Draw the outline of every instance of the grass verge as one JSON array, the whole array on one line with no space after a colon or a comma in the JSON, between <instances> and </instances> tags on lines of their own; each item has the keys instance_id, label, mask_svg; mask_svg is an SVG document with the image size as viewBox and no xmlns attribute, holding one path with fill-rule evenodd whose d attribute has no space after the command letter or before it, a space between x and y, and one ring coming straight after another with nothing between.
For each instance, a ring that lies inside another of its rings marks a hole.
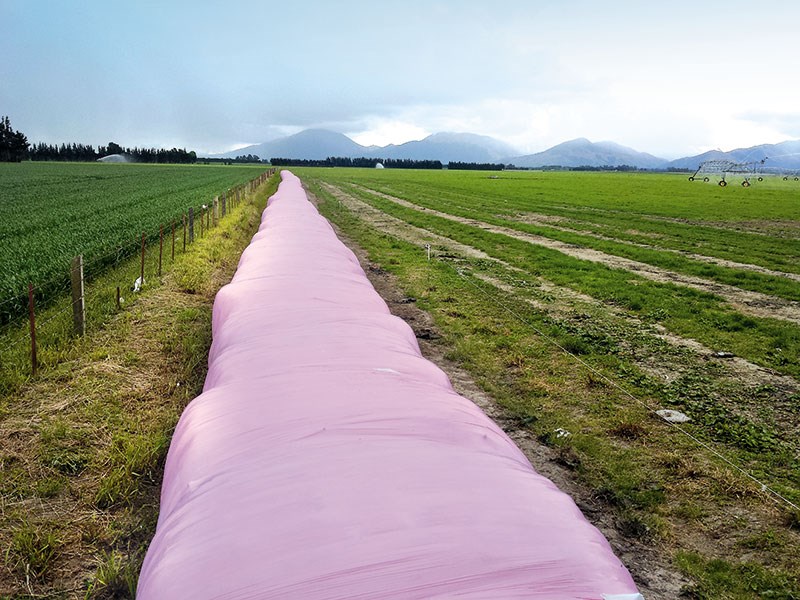
<instances>
[{"instance_id":1,"label":"grass verge","mask_svg":"<svg viewBox=\"0 0 800 600\"><path fill-rule=\"evenodd\" d=\"M229 281L241 253L257 229L267 197L275 190L279 177L275 177L176 260L170 272L118 312L109 315L84 338L65 345L57 360L48 361L38 377L20 382L3 396L0 424L0 547L6 548L0 568L0 598L109 598L132 597L144 553L154 531L158 512L158 495L164 460L173 428L186 403L200 392L205 377L212 303L217 289Z\"/></svg>"}]
</instances>

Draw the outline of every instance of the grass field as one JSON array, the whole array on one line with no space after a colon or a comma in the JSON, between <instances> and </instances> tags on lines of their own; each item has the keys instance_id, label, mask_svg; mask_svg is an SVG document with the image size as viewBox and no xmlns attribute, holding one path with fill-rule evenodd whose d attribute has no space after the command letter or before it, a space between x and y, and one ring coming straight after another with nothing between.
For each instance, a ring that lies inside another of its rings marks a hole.
<instances>
[{"instance_id":1,"label":"grass field","mask_svg":"<svg viewBox=\"0 0 800 600\"><path fill-rule=\"evenodd\" d=\"M145 231L150 240L157 239L159 226L175 220L180 224L182 214L192 207L199 214L202 204L210 204L214 197L255 177L266 169L260 166L107 164L46 163L29 162L17 164L0 162L0 322L23 311L28 282L34 283L41 297L52 296L69 285L69 263L74 256L83 253L87 274L94 275L128 254L136 252L139 237Z\"/></svg>"},{"instance_id":2,"label":"grass field","mask_svg":"<svg viewBox=\"0 0 800 600\"><path fill-rule=\"evenodd\" d=\"M376 272L391 273L406 300L432 316L438 345L449 360L463 367L500 406L503 427L516 439L534 439L548 447L553 463L535 468L561 469L575 486L580 507L608 536L648 598L799 598L800 504L800 186L773 179L745 188L688 182L684 176L599 173L501 173L295 168L325 215L367 252ZM113 304L113 288L136 277L139 262L130 257L89 285L93 325L84 341L71 338L68 298L46 310L65 315L64 330L44 334L40 375L29 378L23 325L8 330L23 342L20 351L0 355L12 374L0 381L0 547L5 548L0 593L16 598L124 597L135 584L139 562L154 526L158 480L171 429L183 405L201 388L209 339L209 314L215 288L225 282L258 222L258 214L277 177L226 222L168 264L170 272L120 311ZM50 196L2 207L0 252L8 235L67 244L47 206L70 226L147 210L156 224L264 171L237 167L25 164L0 166L0 188L24 187L23 168ZM653 415L657 408L680 409L693 419L678 430ZM653 555L668 571L655 570L641 557ZM131 238L140 235L139 221L117 223L131 228ZM62 188L71 209L55 204ZM117 208L104 210L104 193ZM155 272L152 253L145 272Z\"/></svg>"},{"instance_id":3,"label":"grass field","mask_svg":"<svg viewBox=\"0 0 800 600\"><path fill-rule=\"evenodd\" d=\"M599 173L484 173L333 169L295 169L329 218L369 253L371 260L397 276L407 295L432 315L451 353L506 410L510 420L554 449L605 514L612 514L623 537L657 551L692 584L686 590L694 598L800 598L796 556L800 551L800 360L800 187L774 178L747 188L688 182L685 176ZM677 409L692 417L680 430L656 418L654 409ZM425 244L432 245L432 261L427 261Z\"/></svg>"}]
</instances>

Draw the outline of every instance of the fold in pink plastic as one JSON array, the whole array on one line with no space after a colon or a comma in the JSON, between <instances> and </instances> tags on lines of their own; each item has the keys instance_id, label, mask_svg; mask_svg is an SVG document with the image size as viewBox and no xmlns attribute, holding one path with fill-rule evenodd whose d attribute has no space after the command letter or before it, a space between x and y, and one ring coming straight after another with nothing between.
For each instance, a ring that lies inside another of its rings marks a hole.
<instances>
[{"instance_id":1,"label":"fold in pink plastic","mask_svg":"<svg viewBox=\"0 0 800 600\"><path fill-rule=\"evenodd\" d=\"M594 599L639 597L634 583L599 531L586 521L571 499L535 471L515 444L475 405L454 392L445 373L421 356L413 331L392 314L367 279L358 262L308 200L298 178L284 170L281 185L264 212L261 228L242 256L234 280L217 294L213 315L213 344L204 392L187 407L178 424L167 459L157 531L142 567L137 597L141 600L259 599L480 598Z\"/></svg>"}]
</instances>

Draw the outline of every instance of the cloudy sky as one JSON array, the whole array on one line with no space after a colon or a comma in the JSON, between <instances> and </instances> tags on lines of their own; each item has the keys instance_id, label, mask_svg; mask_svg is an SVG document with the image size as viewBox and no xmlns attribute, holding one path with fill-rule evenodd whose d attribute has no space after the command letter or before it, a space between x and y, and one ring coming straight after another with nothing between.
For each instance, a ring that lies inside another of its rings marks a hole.
<instances>
[{"instance_id":1,"label":"cloudy sky","mask_svg":"<svg viewBox=\"0 0 800 600\"><path fill-rule=\"evenodd\" d=\"M470 132L496 137L531 153L575 137L613 141L671 159L713 148L727 149L800 138L800 3L795 0L673 2L551 0L409 0L273 2L269 0L186 1L0 0L0 112L32 141L186 147L201 152L220 152L318 126L341 132L364 144L400 143L440 131Z\"/></svg>"}]
</instances>

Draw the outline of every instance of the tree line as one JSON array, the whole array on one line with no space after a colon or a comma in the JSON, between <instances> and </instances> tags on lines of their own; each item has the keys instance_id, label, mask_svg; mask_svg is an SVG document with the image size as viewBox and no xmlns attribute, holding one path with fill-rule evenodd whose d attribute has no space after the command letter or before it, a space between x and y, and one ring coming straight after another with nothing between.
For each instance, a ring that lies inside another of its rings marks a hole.
<instances>
[{"instance_id":1,"label":"tree line","mask_svg":"<svg viewBox=\"0 0 800 600\"><path fill-rule=\"evenodd\" d=\"M97 146L78 144L54 144L38 143L31 146L28 152L28 158L33 161L79 161L90 162L109 155L119 154L129 157L133 162L150 163L169 163L188 164L197 162L196 152L176 148L168 149L146 148L125 148L111 141L107 146Z\"/></svg>"},{"instance_id":2,"label":"tree line","mask_svg":"<svg viewBox=\"0 0 800 600\"><path fill-rule=\"evenodd\" d=\"M23 133L14 131L7 116L3 116L0 120L0 162L19 162L27 158L27 154L29 146L28 140Z\"/></svg>"},{"instance_id":3,"label":"tree line","mask_svg":"<svg viewBox=\"0 0 800 600\"><path fill-rule=\"evenodd\" d=\"M386 159L361 157L357 158L341 157L330 157L321 160L297 159L278 157L270 158L270 164L274 166L299 167L351 167L374 168L379 164L386 168L405 169L444 169L443 163L438 160ZM447 169L458 170L491 170L498 171L504 169L504 165L489 163L451 162L447 164Z\"/></svg>"},{"instance_id":4,"label":"tree line","mask_svg":"<svg viewBox=\"0 0 800 600\"><path fill-rule=\"evenodd\" d=\"M90 162L109 155L116 154L127 155L133 162L154 163L175 163L182 164L195 163L197 159L196 153L185 149L125 148L112 141L106 146L95 147L91 145L73 143L49 144L41 142L31 145L23 133L14 131L7 116L3 116L0 120L0 162L19 162L23 160L40 161L77 161Z\"/></svg>"},{"instance_id":5,"label":"tree line","mask_svg":"<svg viewBox=\"0 0 800 600\"><path fill-rule=\"evenodd\" d=\"M450 170L470 170L493 171L502 171L506 167L502 164L488 163L462 162L456 162L450 161L446 167Z\"/></svg>"},{"instance_id":6,"label":"tree line","mask_svg":"<svg viewBox=\"0 0 800 600\"><path fill-rule=\"evenodd\" d=\"M614 165L592 166L585 165L583 166L571 167L571 171L611 171L630 172L642 170L638 167L630 165L624 164L623 165L613 166Z\"/></svg>"},{"instance_id":7,"label":"tree line","mask_svg":"<svg viewBox=\"0 0 800 600\"><path fill-rule=\"evenodd\" d=\"M202 157L197 160L205 164L222 164L226 165L237 164L242 164L257 163L268 164L268 160L262 160L259 156L251 154L241 155L232 158Z\"/></svg>"}]
</instances>

